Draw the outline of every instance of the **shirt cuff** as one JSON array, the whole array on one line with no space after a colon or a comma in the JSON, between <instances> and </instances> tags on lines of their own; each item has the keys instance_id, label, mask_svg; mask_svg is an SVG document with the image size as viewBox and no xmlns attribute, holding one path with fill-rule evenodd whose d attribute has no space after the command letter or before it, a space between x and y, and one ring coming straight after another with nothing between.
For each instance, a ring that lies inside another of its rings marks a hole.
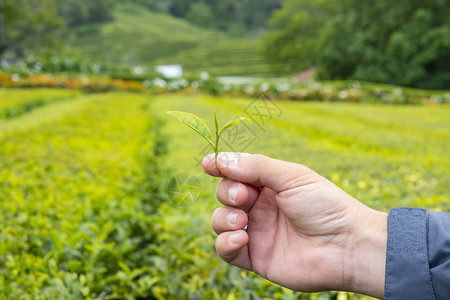
<instances>
[{"instance_id":1,"label":"shirt cuff","mask_svg":"<svg viewBox=\"0 0 450 300\"><path fill-rule=\"evenodd\" d=\"M388 215L388 229L385 278L385 299L399 300L420 299L436 299L434 293L430 275L428 256L427 235L427 218L425 209L411 208L393 208Z\"/></svg>"}]
</instances>

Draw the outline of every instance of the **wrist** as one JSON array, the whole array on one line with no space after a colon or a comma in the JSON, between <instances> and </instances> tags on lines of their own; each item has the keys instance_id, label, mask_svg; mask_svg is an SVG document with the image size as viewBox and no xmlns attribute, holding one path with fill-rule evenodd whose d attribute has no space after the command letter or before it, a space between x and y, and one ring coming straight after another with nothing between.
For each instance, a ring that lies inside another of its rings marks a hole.
<instances>
[{"instance_id":1,"label":"wrist","mask_svg":"<svg viewBox=\"0 0 450 300\"><path fill-rule=\"evenodd\" d=\"M384 295L385 265L386 261L387 225L387 214L385 213L369 209L358 216L355 231L350 244L351 266L351 283L350 290L359 293L382 299Z\"/></svg>"}]
</instances>

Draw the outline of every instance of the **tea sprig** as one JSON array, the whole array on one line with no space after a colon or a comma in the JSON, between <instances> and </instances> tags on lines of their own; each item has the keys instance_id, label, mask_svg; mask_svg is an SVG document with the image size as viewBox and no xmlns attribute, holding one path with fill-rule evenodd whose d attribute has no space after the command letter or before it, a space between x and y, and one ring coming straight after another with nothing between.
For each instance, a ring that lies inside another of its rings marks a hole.
<instances>
[{"instance_id":1,"label":"tea sprig","mask_svg":"<svg viewBox=\"0 0 450 300\"><path fill-rule=\"evenodd\" d=\"M233 127L238 125L241 121L245 120L251 123L251 121L244 117L238 117L227 122L224 126L219 129L219 125L215 109L214 110L215 137L214 143L213 141L211 132L205 122L197 116L193 114L185 112L179 111L168 111L167 114L171 115L194 130L204 138L211 146L214 151L216 159L219 152L219 141L222 134L225 130Z\"/></svg>"}]
</instances>

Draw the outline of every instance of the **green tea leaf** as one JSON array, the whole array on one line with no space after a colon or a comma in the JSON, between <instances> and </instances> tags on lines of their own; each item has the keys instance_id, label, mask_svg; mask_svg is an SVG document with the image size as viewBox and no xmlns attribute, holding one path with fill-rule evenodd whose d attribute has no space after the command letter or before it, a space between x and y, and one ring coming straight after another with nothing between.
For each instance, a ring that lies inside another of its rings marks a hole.
<instances>
[{"instance_id":1,"label":"green tea leaf","mask_svg":"<svg viewBox=\"0 0 450 300\"><path fill-rule=\"evenodd\" d=\"M219 128L218 121L215 109L214 110L214 114L215 128L215 132L217 136Z\"/></svg>"},{"instance_id":2,"label":"green tea leaf","mask_svg":"<svg viewBox=\"0 0 450 300\"><path fill-rule=\"evenodd\" d=\"M247 118L243 117L239 117L232 120L227 123L221 128L219 132L219 137L221 134L225 129L233 127L238 125L241 121L245 120L251 123L251 121Z\"/></svg>"},{"instance_id":3,"label":"green tea leaf","mask_svg":"<svg viewBox=\"0 0 450 300\"><path fill-rule=\"evenodd\" d=\"M212 141L212 136L210 131L206 124L197 116L193 114L185 112L177 111L168 111L167 113L178 119L181 122L185 124L194 130L198 133L206 140L210 143L214 150L214 145Z\"/></svg>"}]
</instances>

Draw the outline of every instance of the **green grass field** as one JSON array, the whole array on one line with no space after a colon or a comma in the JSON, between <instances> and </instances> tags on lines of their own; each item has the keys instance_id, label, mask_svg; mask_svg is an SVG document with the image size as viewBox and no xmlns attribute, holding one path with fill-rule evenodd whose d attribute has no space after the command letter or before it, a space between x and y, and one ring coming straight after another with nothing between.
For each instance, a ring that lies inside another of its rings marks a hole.
<instances>
[{"instance_id":1,"label":"green grass field","mask_svg":"<svg viewBox=\"0 0 450 300\"><path fill-rule=\"evenodd\" d=\"M196 27L185 21L167 15L155 13L141 7L129 5L122 5L117 8L114 21L108 23L88 25L75 28L70 34L69 44L73 49L78 50L98 61L104 61L131 65L154 66L160 64L181 64L187 74L197 74L203 71L207 71L216 76L230 75L235 76L273 76L274 72L263 57L261 41L257 40L238 38L231 38L223 34Z\"/></svg>"},{"instance_id":2,"label":"green grass field","mask_svg":"<svg viewBox=\"0 0 450 300\"><path fill-rule=\"evenodd\" d=\"M168 110L184 110L197 114L212 124L212 107L216 108L220 121L254 112L256 106L262 114L266 104L273 109L273 117L253 115L254 121L250 128L239 126L241 140L230 134L225 137L224 149L259 153L307 165L329 179L369 206L386 211L395 206L414 206L450 211L450 182L450 106L404 106L311 102L277 102L275 107L271 103L249 99L227 99L208 96L175 94L155 96L124 93L112 93L89 95L58 90L0 89L0 107L7 107L36 99L32 94L66 101L46 101L40 106L7 119L0 118L0 240L0 299L205 299L251 299L255 297L277 299L335 299L335 293L299 294L276 286L256 276L227 265L219 260L214 249L214 235L209 225L210 214L219 206L214 196L217 180L204 176L198 162L209 151L204 140L179 122L164 113ZM192 174L200 180L202 187L200 198L193 205L185 207L178 205L168 196L167 187L175 175L184 172ZM364 297L348 294L349 299L359 299Z\"/></svg>"}]
</instances>

